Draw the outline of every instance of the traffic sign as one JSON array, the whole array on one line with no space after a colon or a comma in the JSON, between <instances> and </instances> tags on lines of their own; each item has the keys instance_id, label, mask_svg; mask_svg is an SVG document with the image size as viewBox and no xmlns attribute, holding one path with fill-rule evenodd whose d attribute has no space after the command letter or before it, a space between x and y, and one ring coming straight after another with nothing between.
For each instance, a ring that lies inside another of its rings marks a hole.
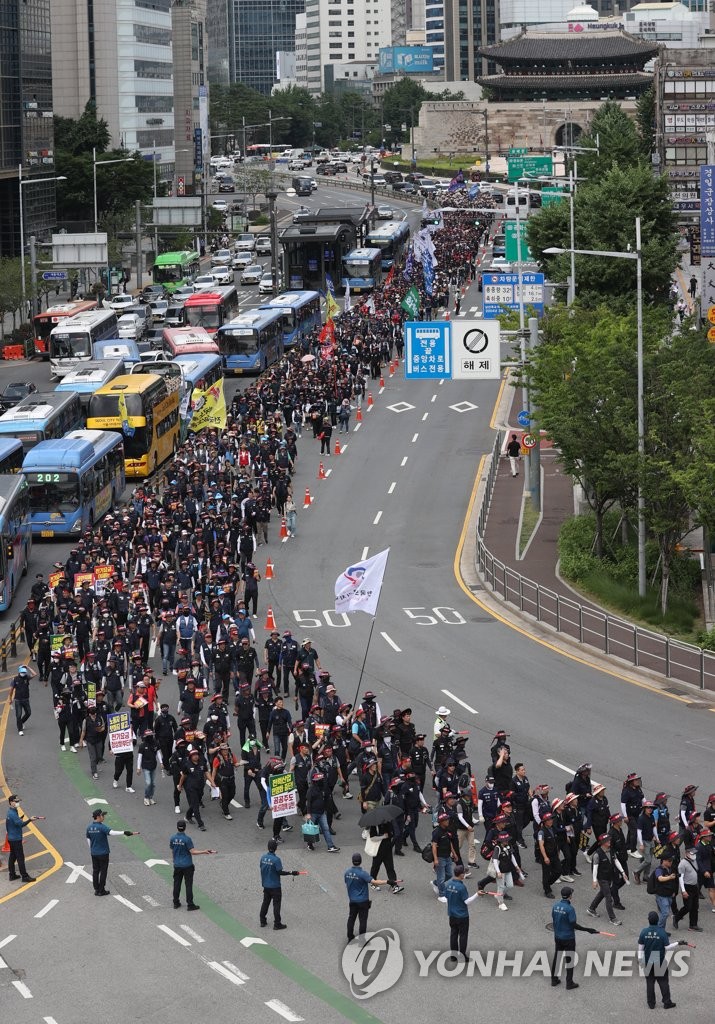
<instances>
[{"instance_id":1,"label":"traffic sign","mask_svg":"<svg viewBox=\"0 0 715 1024\"><path fill-rule=\"evenodd\" d=\"M543 187L541 193L542 203L542 207L546 207L560 202L564 194L563 189L560 185L555 187Z\"/></svg>"},{"instance_id":2,"label":"traffic sign","mask_svg":"<svg viewBox=\"0 0 715 1024\"><path fill-rule=\"evenodd\" d=\"M527 176L553 175L553 160L551 156L531 155L523 155L508 159L508 181L513 182L522 177Z\"/></svg>"},{"instance_id":3,"label":"traffic sign","mask_svg":"<svg viewBox=\"0 0 715 1024\"><path fill-rule=\"evenodd\" d=\"M528 450L535 448L538 440L535 434L527 433L522 436L521 441L521 445Z\"/></svg>"},{"instance_id":4,"label":"traffic sign","mask_svg":"<svg viewBox=\"0 0 715 1024\"><path fill-rule=\"evenodd\" d=\"M42 279L46 281L62 281L68 279L68 272L63 270L54 270L52 271L46 271L42 272Z\"/></svg>"},{"instance_id":5,"label":"traffic sign","mask_svg":"<svg viewBox=\"0 0 715 1024\"><path fill-rule=\"evenodd\" d=\"M707 334L708 340L711 342L715 342L715 327L711 327L708 331Z\"/></svg>"},{"instance_id":6,"label":"traffic sign","mask_svg":"<svg viewBox=\"0 0 715 1024\"><path fill-rule=\"evenodd\" d=\"M520 219L519 224L519 234L517 239L517 221L504 221L505 247L505 257L508 263L527 262L531 262L532 255L526 241L526 222Z\"/></svg>"},{"instance_id":7,"label":"traffic sign","mask_svg":"<svg viewBox=\"0 0 715 1024\"><path fill-rule=\"evenodd\" d=\"M528 154L528 147L510 147L508 153L508 157L516 157Z\"/></svg>"},{"instance_id":8,"label":"traffic sign","mask_svg":"<svg viewBox=\"0 0 715 1024\"><path fill-rule=\"evenodd\" d=\"M711 324L715 324L715 306L710 306L708 309L707 316L708 320Z\"/></svg>"},{"instance_id":9,"label":"traffic sign","mask_svg":"<svg viewBox=\"0 0 715 1024\"><path fill-rule=\"evenodd\" d=\"M500 376L500 325L498 321L488 321L482 319L451 321L451 347L452 379L467 380L496 379Z\"/></svg>"},{"instance_id":10,"label":"traffic sign","mask_svg":"<svg viewBox=\"0 0 715 1024\"><path fill-rule=\"evenodd\" d=\"M504 309L519 310L519 274L505 274L483 273L483 316L488 319L494 319L502 313ZM543 314L544 306L544 274L531 272L521 274L522 290L522 299L524 307L533 307L539 316Z\"/></svg>"},{"instance_id":11,"label":"traffic sign","mask_svg":"<svg viewBox=\"0 0 715 1024\"><path fill-rule=\"evenodd\" d=\"M528 427L531 421L530 413L526 410L523 410L518 413L517 420L519 426L526 428Z\"/></svg>"},{"instance_id":12,"label":"traffic sign","mask_svg":"<svg viewBox=\"0 0 715 1024\"><path fill-rule=\"evenodd\" d=\"M452 379L452 370L450 340L450 323L445 321L407 321L404 326L405 352L405 379Z\"/></svg>"}]
</instances>

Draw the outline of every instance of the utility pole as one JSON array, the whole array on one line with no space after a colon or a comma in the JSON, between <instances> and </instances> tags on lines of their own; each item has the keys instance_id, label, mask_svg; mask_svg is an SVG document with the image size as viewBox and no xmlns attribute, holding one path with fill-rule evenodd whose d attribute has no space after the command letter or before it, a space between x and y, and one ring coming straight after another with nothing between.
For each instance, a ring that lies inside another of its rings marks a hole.
<instances>
[{"instance_id":1,"label":"utility pole","mask_svg":"<svg viewBox=\"0 0 715 1024\"><path fill-rule=\"evenodd\" d=\"M488 110L484 109L482 112L485 124L484 128L485 138L485 172L488 176L489 170L489 143L488 120Z\"/></svg>"},{"instance_id":2,"label":"utility pole","mask_svg":"<svg viewBox=\"0 0 715 1024\"><path fill-rule=\"evenodd\" d=\"M277 295L280 290L279 286L277 256L278 245L277 228L277 219L276 202L278 195L277 191L271 190L266 192L266 197L269 203L269 214L271 234L271 264L272 282L273 286L272 291L273 296Z\"/></svg>"},{"instance_id":3,"label":"utility pole","mask_svg":"<svg viewBox=\"0 0 715 1024\"><path fill-rule=\"evenodd\" d=\"M142 270L142 231L141 208L141 203L138 199L135 203L135 220L136 242L136 264L137 286L138 290L141 291L143 281Z\"/></svg>"},{"instance_id":4,"label":"utility pole","mask_svg":"<svg viewBox=\"0 0 715 1024\"><path fill-rule=\"evenodd\" d=\"M30 320L34 317L37 312L36 299L37 275L37 268L36 235L31 235L29 239L30 271Z\"/></svg>"},{"instance_id":5,"label":"utility pole","mask_svg":"<svg viewBox=\"0 0 715 1024\"><path fill-rule=\"evenodd\" d=\"M541 512L540 449L540 430L532 430L536 439L536 445L529 451L529 488L532 504L535 509ZM529 340L528 353L532 353L538 345L538 318L530 317L528 322L529 332ZM526 392L526 409L532 415L530 390L527 385ZM528 376L528 371L525 365L522 371Z\"/></svg>"}]
</instances>

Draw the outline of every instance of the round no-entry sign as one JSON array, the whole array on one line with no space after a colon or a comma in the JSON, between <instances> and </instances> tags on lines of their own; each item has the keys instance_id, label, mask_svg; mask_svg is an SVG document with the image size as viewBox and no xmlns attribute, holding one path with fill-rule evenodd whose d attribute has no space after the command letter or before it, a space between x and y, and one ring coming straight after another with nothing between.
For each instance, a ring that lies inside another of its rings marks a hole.
<instances>
[{"instance_id":1,"label":"round no-entry sign","mask_svg":"<svg viewBox=\"0 0 715 1024\"><path fill-rule=\"evenodd\" d=\"M527 449L531 449L535 447L537 443L537 439L535 435L531 433L527 433L522 436L521 443L523 447Z\"/></svg>"}]
</instances>

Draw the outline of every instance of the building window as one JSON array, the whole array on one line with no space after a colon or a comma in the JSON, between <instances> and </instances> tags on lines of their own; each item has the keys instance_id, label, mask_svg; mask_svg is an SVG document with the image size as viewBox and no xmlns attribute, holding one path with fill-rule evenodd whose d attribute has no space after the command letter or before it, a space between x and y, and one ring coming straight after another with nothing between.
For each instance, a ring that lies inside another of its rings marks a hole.
<instances>
[{"instance_id":1,"label":"building window","mask_svg":"<svg viewBox=\"0 0 715 1024\"><path fill-rule=\"evenodd\" d=\"M173 96L149 96L137 95L135 98L136 109L141 113L170 113L173 109Z\"/></svg>"},{"instance_id":2,"label":"building window","mask_svg":"<svg viewBox=\"0 0 715 1024\"><path fill-rule=\"evenodd\" d=\"M134 60L134 67L135 73L138 78L153 79L171 79L173 65L170 63L148 60Z\"/></svg>"},{"instance_id":3,"label":"building window","mask_svg":"<svg viewBox=\"0 0 715 1024\"><path fill-rule=\"evenodd\" d=\"M171 30L142 24L134 24L133 28L134 36L137 42L142 43L169 47L173 39Z\"/></svg>"}]
</instances>

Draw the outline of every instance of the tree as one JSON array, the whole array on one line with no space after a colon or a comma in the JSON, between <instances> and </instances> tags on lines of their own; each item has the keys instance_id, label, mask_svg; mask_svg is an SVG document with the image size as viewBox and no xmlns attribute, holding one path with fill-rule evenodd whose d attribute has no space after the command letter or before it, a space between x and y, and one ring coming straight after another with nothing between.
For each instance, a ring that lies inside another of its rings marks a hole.
<instances>
[{"instance_id":1,"label":"tree","mask_svg":"<svg viewBox=\"0 0 715 1024\"><path fill-rule=\"evenodd\" d=\"M637 165L642 156L641 142L633 120L626 115L619 103L608 100L595 113L588 133L581 136L578 141L578 146L587 149L591 147L595 148L598 139L598 152L589 153L579 152L575 154L578 166L578 175L595 181L607 174L614 164L622 169Z\"/></svg>"},{"instance_id":2,"label":"tree","mask_svg":"<svg viewBox=\"0 0 715 1024\"><path fill-rule=\"evenodd\" d=\"M251 196L253 203L253 208L255 209L257 195L265 195L270 190L273 185L273 177L271 173L268 169L261 167L255 167L250 164L241 168L240 183L240 188L246 195Z\"/></svg>"},{"instance_id":3,"label":"tree","mask_svg":"<svg viewBox=\"0 0 715 1024\"><path fill-rule=\"evenodd\" d=\"M649 160L656 148L656 141L655 122L656 118L655 91L652 86L638 97L636 109L636 121L641 143L641 150L643 157Z\"/></svg>"},{"instance_id":4,"label":"tree","mask_svg":"<svg viewBox=\"0 0 715 1024\"><path fill-rule=\"evenodd\" d=\"M91 154L93 147L99 155L107 150L110 140L110 134L107 123L104 119L97 119L96 104L90 100L86 105L82 114L78 120L58 116L54 116L54 134L55 150L65 152L76 156L84 154Z\"/></svg>"}]
</instances>

